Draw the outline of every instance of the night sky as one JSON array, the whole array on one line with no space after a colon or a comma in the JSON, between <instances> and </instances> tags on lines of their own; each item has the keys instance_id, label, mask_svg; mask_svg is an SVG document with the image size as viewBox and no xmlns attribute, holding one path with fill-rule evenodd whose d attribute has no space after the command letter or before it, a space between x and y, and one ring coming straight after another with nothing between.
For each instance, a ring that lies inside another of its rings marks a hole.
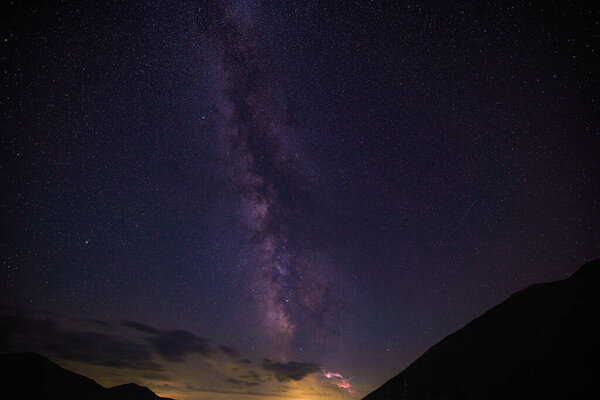
<instances>
[{"instance_id":1,"label":"night sky","mask_svg":"<svg viewBox=\"0 0 600 400\"><path fill-rule=\"evenodd\" d=\"M534 283L566 278L585 262L600 256L600 164L593 158L600 153L599 10L578 1L507 2L249 1L187 1L168 2L18 2L2 5L2 44L0 248L0 351L37 351L107 386L134 381L176 399L359 399L405 368L432 345L520 289Z\"/></svg>"}]
</instances>

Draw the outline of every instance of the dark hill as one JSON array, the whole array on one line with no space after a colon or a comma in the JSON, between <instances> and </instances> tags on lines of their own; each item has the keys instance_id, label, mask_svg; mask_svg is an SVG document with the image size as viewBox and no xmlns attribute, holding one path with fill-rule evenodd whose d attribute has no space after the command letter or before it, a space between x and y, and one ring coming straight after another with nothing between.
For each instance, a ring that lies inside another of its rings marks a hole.
<instances>
[{"instance_id":1,"label":"dark hill","mask_svg":"<svg viewBox=\"0 0 600 400\"><path fill-rule=\"evenodd\" d=\"M150 389L134 384L129 384L106 388L100 385L91 379L64 369L48 359L38 354L32 353L24 353L22 354L8 354L0 355L0 369L2 373L2 389L4 398L31 400L78 400L82 399L97 400L166 400L153 393Z\"/></svg>"},{"instance_id":2,"label":"dark hill","mask_svg":"<svg viewBox=\"0 0 600 400\"><path fill-rule=\"evenodd\" d=\"M597 384L600 331L598 324L600 292L600 259L583 266L569 278L561 281L533 285L515 294L435 345L401 373L367 396L363 400L406 400L429 399L433 400L560 399L585 399L600 398L600 391Z\"/></svg>"}]
</instances>

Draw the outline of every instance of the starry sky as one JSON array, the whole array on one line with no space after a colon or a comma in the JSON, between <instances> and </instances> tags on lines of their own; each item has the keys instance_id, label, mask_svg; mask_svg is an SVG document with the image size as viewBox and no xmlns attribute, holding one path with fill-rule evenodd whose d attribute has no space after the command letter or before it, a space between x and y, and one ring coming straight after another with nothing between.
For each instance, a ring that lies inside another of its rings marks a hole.
<instances>
[{"instance_id":1,"label":"starry sky","mask_svg":"<svg viewBox=\"0 0 600 400\"><path fill-rule=\"evenodd\" d=\"M533 283L565 278L585 262L600 256L600 169L599 78L600 11L581 1L506 2L254 1L8 2L2 5L1 183L0 268L0 351L37 351L105 385L135 381L176 399L359 399L402 370L432 345L515 292Z\"/></svg>"}]
</instances>

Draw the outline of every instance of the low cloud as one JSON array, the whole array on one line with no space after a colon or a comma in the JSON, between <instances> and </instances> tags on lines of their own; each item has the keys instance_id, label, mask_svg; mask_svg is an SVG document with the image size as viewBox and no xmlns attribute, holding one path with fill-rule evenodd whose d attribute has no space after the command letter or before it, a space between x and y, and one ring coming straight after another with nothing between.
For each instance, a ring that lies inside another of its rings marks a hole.
<instances>
[{"instance_id":1,"label":"low cloud","mask_svg":"<svg viewBox=\"0 0 600 400\"><path fill-rule=\"evenodd\" d=\"M184 330L160 330L156 328L136 322L129 321L122 324L125 326L142 332L146 334L143 338L151 347L154 351L168 361L175 362L180 362L184 361L185 356L189 354L199 354L207 356L215 352L208 339L199 337L191 332Z\"/></svg>"},{"instance_id":2,"label":"low cloud","mask_svg":"<svg viewBox=\"0 0 600 400\"><path fill-rule=\"evenodd\" d=\"M269 379L262 379L262 378L259 373L254 370L247 370L244 375L240 375L240 378L253 381L256 382L265 382Z\"/></svg>"},{"instance_id":3,"label":"low cloud","mask_svg":"<svg viewBox=\"0 0 600 400\"><path fill-rule=\"evenodd\" d=\"M321 367L317 364L292 361L285 363L275 363L268 359L263 359L262 368L266 371L273 372L277 380L281 382L290 381L290 380L299 381L306 377L307 375L321 371Z\"/></svg>"},{"instance_id":4,"label":"low cloud","mask_svg":"<svg viewBox=\"0 0 600 400\"><path fill-rule=\"evenodd\" d=\"M208 356L216 352L208 340L185 330L161 330L151 326L132 321L121 324L142 334L131 338L120 336L105 329L112 324L98 320L76 320L62 318L58 315L46 313L41 314L3 306L0 310L0 352L36 352L49 356L101 366L160 372L165 368L154 360L155 354L170 362L183 362L187 354L199 354ZM220 350L229 354L237 354L235 349L227 347Z\"/></svg>"},{"instance_id":5,"label":"low cloud","mask_svg":"<svg viewBox=\"0 0 600 400\"><path fill-rule=\"evenodd\" d=\"M87 320L67 318L61 315L0 306L0 352L37 352L49 357L124 370L135 370L144 379L173 382L173 378L165 375L167 365L160 363L161 359L177 363L184 362L187 355L197 354L207 357L214 357L224 362L224 357L231 359L235 364L236 376L225 376L222 382L232 389L231 393L253 394L260 397L264 393L252 392L263 387L266 382L275 380L279 382L300 381L309 375L323 370L318 364L294 361L286 362L274 362L266 358L260 363L261 369L246 369L251 363L236 348L222 344L214 345L208 340L186 330L165 330L134 321L111 323L98 320Z\"/></svg>"},{"instance_id":6,"label":"low cloud","mask_svg":"<svg viewBox=\"0 0 600 400\"><path fill-rule=\"evenodd\" d=\"M156 328L140 323L133 321L126 321L122 323L122 325L129 328L140 331L145 333L154 334L160 333L161 331Z\"/></svg>"},{"instance_id":7,"label":"low cloud","mask_svg":"<svg viewBox=\"0 0 600 400\"><path fill-rule=\"evenodd\" d=\"M219 348L220 351L224 354L232 358L237 359L240 357L240 356L237 350L229 346L225 345L220 345Z\"/></svg>"},{"instance_id":8,"label":"low cloud","mask_svg":"<svg viewBox=\"0 0 600 400\"><path fill-rule=\"evenodd\" d=\"M152 361L152 352L148 346L129 340L94 331L64 328L55 321L47 318L37 318L32 316L6 313L0 315L0 349L4 352L19 352L32 351L61 358L67 360L77 361L96 365L141 370L162 371L162 366Z\"/></svg>"},{"instance_id":9,"label":"low cloud","mask_svg":"<svg viewBox=\"0 0 600 400\"><path fill-rule=\"evenodd\" d=\"M247 381L242 380L233 378L230 378L226 380L227 383L242 387L252 387L256 386L260 383L259 382Z\"/></svg>"}]
</instances>

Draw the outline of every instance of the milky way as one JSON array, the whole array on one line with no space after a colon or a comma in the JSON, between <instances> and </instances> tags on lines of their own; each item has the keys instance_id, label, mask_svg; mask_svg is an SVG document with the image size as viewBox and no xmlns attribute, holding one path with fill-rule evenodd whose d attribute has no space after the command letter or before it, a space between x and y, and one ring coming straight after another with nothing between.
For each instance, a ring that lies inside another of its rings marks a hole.
<instances>
[{"instance_id":1,"label":"milky way","mask_svg":"<svg viewBox=\"0 0 600 400\"><path fill-rule=\"evenodd\" d=\"M331 282L332 269L328 260L315 243L315 226L318 212L310 169L297 143L293 126L289 122L285 104L279 100L272 68L259 40L260 36L253 24L251 14L244 7L228 5L222 8L222 14L216 17L204 37L206 53L212 55L206 66L212 84L211 91L214 102L212 119L214 138L218 143L222 159L221 167L239 198L239 221L244 230L245 259L244 265L250 277L248 289L256 303L267 331L285 345L306 339L315 342L335 334L333 318L337 302Z\"/></svg>"}]
</instances>

